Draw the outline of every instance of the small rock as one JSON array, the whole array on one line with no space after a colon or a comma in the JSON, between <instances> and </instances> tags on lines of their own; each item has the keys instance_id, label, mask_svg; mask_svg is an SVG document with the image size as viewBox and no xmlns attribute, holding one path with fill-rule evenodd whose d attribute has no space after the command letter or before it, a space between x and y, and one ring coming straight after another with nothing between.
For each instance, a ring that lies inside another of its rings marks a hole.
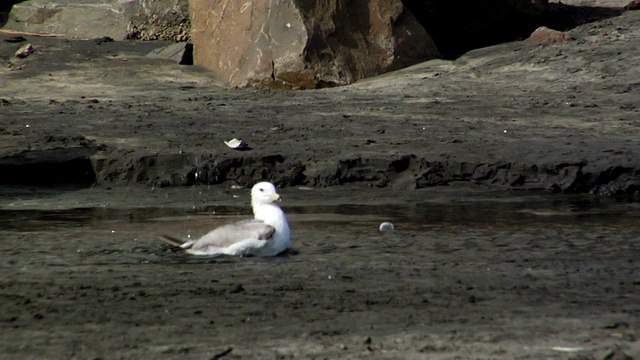
<instances>
[{"instance_id":1,"label":"small rock","mask_svg":"<svg viewBox=\"0 0 640 360\"><path fill-rule=\"evenodd\" d=\"M394 226L392 223L388 222L382 222L379 227L379 231L384 232L388 231L392 231L394 230Z\"/></svg>"},{"instance_id":2,"label":"small rock","mask_svg":"<svg viewBox=\"0 0 640 360\"><path fill-rule=\"evenodd\" d=\"M562 42L567 41L573 38L567 33L551 29L547 27L542 26L537 28L524 42L531 44L538 44L548 42Z\"/></svg>"},{"instance_id":3,"label":"small rock","mask_svg":"<svg viewBox=\"0 0 640 360\"><path fill-rule=\"evenodd\" d=\"M29 42L21 47L16 51L15 56L19 58L25 58L30 55L33 51L33 47Z\"/></svg>"},{"instance_id":4,"label":"small rock","mask_svg":"<svg viewBox=\"0 0 640 360\"><path fill-rule=\"evenodd\" d=\"M244 292L245 290L242 284L235 284L234 287L229 290L229 293L233 294L238 293Z\"/></svg>"}]
</instances>

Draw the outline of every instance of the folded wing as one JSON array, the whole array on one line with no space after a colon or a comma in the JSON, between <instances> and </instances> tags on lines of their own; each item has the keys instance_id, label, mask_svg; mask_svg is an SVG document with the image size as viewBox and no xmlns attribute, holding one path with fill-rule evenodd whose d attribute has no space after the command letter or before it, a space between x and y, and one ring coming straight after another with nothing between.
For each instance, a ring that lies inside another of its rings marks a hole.
<instances>
[{"instance_id":1,"label":"folded wing","mask_svg":"<svg viewBox=\"0 0 640 360\"><path fill-rule=\"evenodd\" d=\"M243 250L262 247L270 240L275 231L273 227L264 223L262 220L252 219L229 224L217 228L208 233L197 240L183 244L181 247L193 253L208 253L215 252L221 248L228 248L236 250Z\"/></svg>"}]
</instances>

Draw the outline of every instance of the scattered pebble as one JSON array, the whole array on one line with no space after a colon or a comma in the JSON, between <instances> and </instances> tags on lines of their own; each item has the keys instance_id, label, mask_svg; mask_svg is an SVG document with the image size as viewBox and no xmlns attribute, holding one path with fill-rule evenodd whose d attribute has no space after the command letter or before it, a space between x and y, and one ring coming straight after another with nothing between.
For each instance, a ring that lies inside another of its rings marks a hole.
<instances>
[{"instance_id":1,"label":"scattered pebble","mask_svg":"<svg viewBox=\"0 0 640 360\"><path fill-rule=\"evenodd\" d=\"M25 58L30 55L33 51L33 47L29 42L21 47L16 51L15 56L19 58Z\"/></svg>"},{"instance_id":2,"label":"scattered pebble","mask_svg":"<svg viewBox=\"0 0 640 360\"><path fill-rule=\"evenodd\" d=\"M388 222L382 222L379 227L379 231L383 232L387 231L391 231L394 230L394 226L392 223Z\"/></svg>"}]
</instances>

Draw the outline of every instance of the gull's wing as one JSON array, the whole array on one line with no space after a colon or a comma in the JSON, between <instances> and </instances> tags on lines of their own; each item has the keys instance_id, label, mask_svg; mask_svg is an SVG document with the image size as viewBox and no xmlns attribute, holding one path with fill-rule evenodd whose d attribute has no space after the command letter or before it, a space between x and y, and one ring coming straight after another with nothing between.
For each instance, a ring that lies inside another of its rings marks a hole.
<instances>
[{"instance_id":1,"label":"gull's wing","mask_svg":"<svg viewBox=\"0 0 640 360\"><path fill-rule=\"evenodd\" d=\"M252 219L224 225L211 231L194 242L188 247L183 246L183 248L195 251L202 250L213 247L216 248L228 247L243 241L250 240L262 240L258 244L265 244L264 240L269 240L275 232L275 228L269 225L265 224L262 220Z\"/></svg>"}]
</instances>

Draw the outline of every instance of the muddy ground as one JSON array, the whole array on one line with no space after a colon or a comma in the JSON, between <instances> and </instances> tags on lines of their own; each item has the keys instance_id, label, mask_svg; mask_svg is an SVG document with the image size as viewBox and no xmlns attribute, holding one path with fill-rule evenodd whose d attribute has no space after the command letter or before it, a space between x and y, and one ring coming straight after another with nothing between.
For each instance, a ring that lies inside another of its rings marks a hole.
<instances>
[{"instance_id":1,"label":"muddy ground","mask_svg":"<svg viewBox=\"0 0 640 360\"><path fill-rule=\"evenodd\" d=\"M201 69L145 57L158 43L84 41L26 36L36 51L24 60L12 58L18 44L1 41L0 160L3 222L0 338L3 358L212 358L217 354L229 358L581 358L616 359L639 357L637 210L633 198L620 207L601 197L635 194L639 187L640 12L596 12L589 22L570 30L572 41L537 45L515 42L472 51L457 60L436 60L342 88L297 92L226 88ZM247 186L263 178L276 182L291 202L285 203L294 231L295 255L273 259L196 259L173 253L153 241L158 233L200 233L228 218L211 218L211 206L232 206L221 213L248 215L245 192L237 192L244 203L229 201L231 185ZM537 191L588 193L586 209L572 200L537 200ZM517 203L484 200L450 208L445 204L508 189ZM387 217L406 225L404 230L381 236L375 226ZM222 141L242 137L251 147L244 151L230 150ZM558 215L553 220L494 214L517 213L532 208L541 216ZM194 191L209 194L189 205L179 201ZM54 194L43 195L43 188L14 188L11 184L46 185ZM65 190L68 183L94 188ZM330 206L349 203L348 212Z\"/></svg>"},{"instance_id":2,"label":"muddy ground","mask_svg":"<svg viewBox=\"0 0 640 360\"><path fill-rule=\"evenodd\" d=\"M197 236L220 224L249 216L247 190L227 190L220 187L87 189L72 191L13 189L4 193L0 202L1 329L1 358L42 359L94 358L111 359L158 358L212 359L230 349L224 359L324 359L359 358L386 359L628 359L640 356L639 325L639 203L610 197L493 192L483 193L467 188L434 188L414 190L409 198L405 191L347 185L322 189L286 188L281 191L292 229L294 249L290 255L276 258L199 258L172 251L156 239L157 235ZM397 230L380 234L377 226L383 221L393 221Z\"/></svg>"}]
</instances>

